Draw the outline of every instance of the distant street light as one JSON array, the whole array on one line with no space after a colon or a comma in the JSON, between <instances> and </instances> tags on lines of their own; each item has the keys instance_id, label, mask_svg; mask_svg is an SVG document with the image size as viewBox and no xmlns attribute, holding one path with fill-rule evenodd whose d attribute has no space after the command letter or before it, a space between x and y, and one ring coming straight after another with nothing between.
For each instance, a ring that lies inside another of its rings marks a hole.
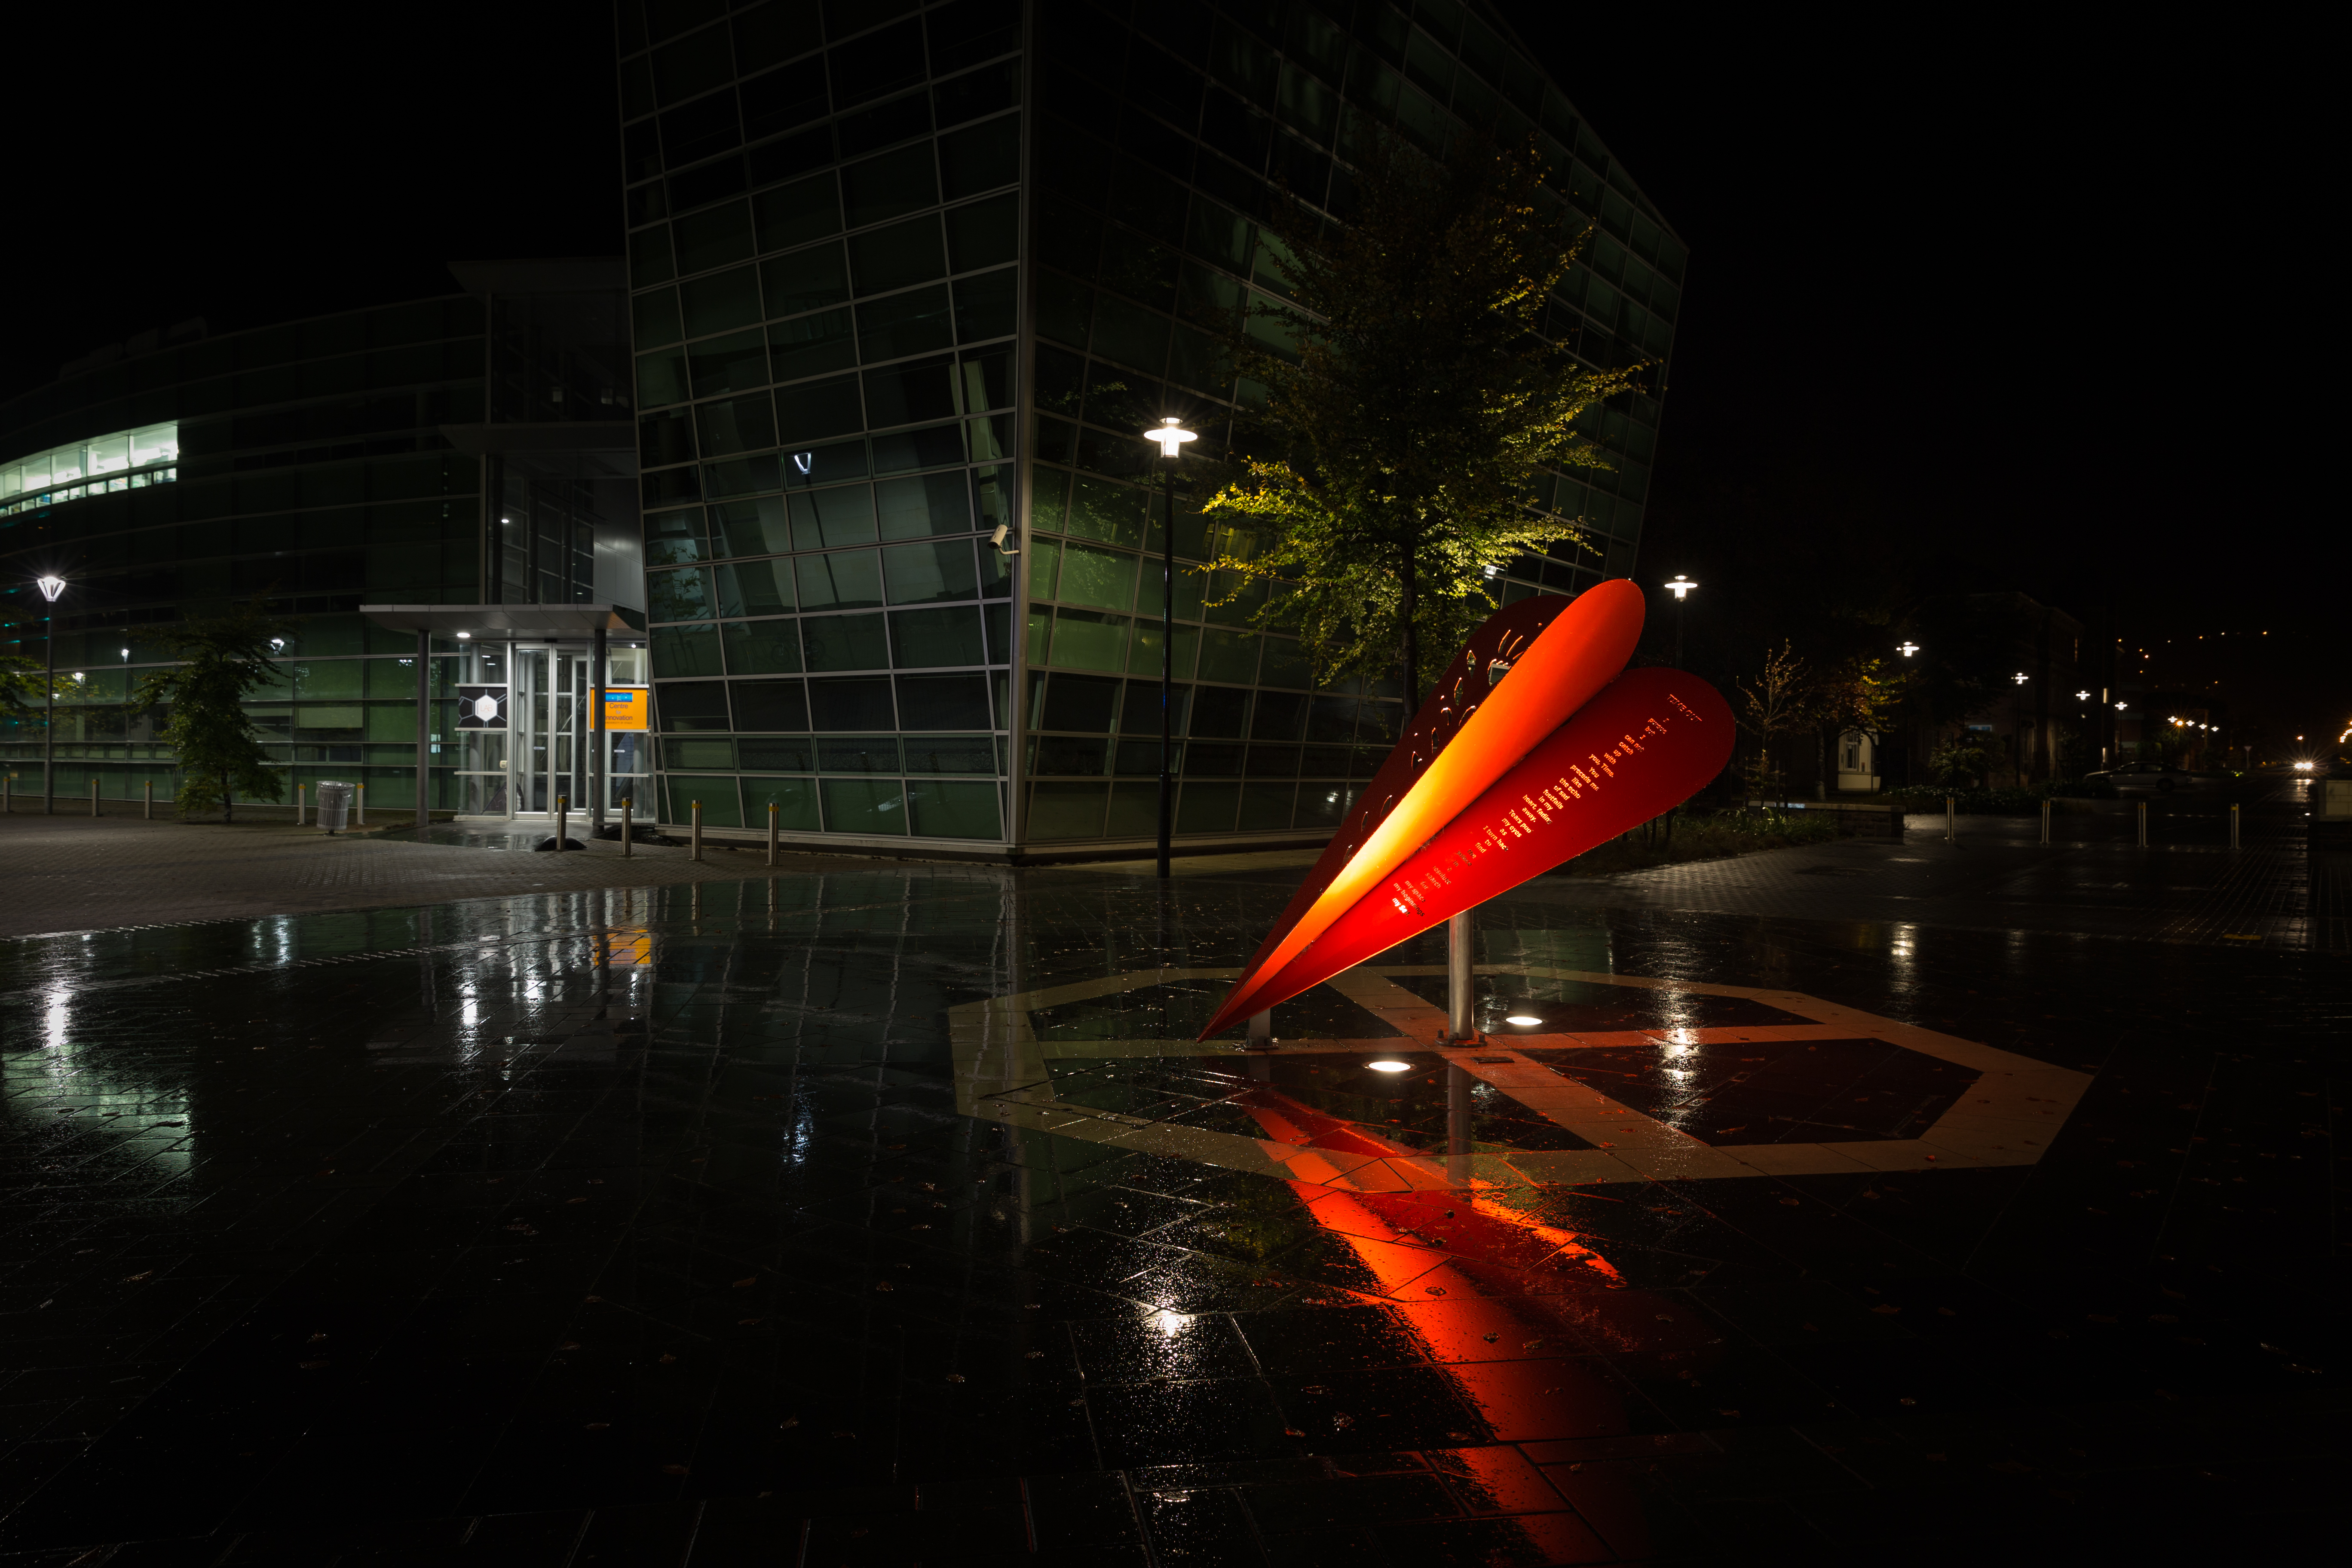
<instances>
[{"instance_id":1,"label":"distant street light","mask_svg":"<svg viewBox=\"0 0 2352 1568\"><path fill-rule=\"evenodd\" d=\"M1898 647L1897 651L1904 657L1907 658L1916 655L1920 650L1920 645L1907 641Z\"/></svg>"},{"instance_id":2,"label":"distant street light","mask_svg":"<svg viewBox=\"0 0 2352 1568\"><path fill-rule=\"evenodd\" d=\"M1166 511L1163 530L1162 642L1160 692L1160 751L1157 837L1157 876L1164 881L1171 877L1174 784L1172 773L1172 643L1174 483L1182 446L1198 438L1175 417L1163 417L1157 426L1145 429L1142 437L1158 445L1162 461Z\"/></svg>"},{"instance_id":3,"label":"distant street light","mask_svg":"<svg viewBox=\"0 0 2352 1568\"><path fill-rule=\"evenodd\" d=\"M1676 606L1675 618L1676 639L1675 643L1675 664L1680 668L1684 658L1684 638L1685 611L1683 607L1689 595L1700 585L1679 573L1673 580L1664 584L1664 589L1674 595Z\"/></svg>"},{"instance_id":4,"label":"distant street light","mask_svg":"<svg viewBox=\"0 0 2352 1568\"><path fill-rule=\"evenodd\" d=\"M2029 678L2024 672L2017 672L2012 675L2011 679L2016 684L2022 686L2028 682Z\"/></svg>"},{"instance_id":5,"label":"distant street light","mask_svg":"<svg viewBox=\"0 0 2352 1568\"><path fill-rule=\"evenodd\" d=\"M53 816L55 797L54 780L55 685L54 633L54 608L46 618L47 666L47 691L44 735L44 814ZM37 579L37 585L49 605L54 606L68 585L65 580L53 574L46 574Z\"/></svg>"},{"instance_id":6,"label":"distant street light","mask_svg":"<svg viewBox=\"0 0 2352 1568\"><path fill-rule=\"evenodd\" d=\"M2084 690L2079 690L2076 694L2078 701L2087 700L2090 696L2090 692L2086 689Z\"/></svg>"}]
</instances>

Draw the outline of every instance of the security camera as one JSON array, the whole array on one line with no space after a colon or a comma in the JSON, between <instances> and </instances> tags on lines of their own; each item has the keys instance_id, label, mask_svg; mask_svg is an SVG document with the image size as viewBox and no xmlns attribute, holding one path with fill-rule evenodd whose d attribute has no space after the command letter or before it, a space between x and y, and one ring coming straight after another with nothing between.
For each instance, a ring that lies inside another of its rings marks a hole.
<instances>
[{"instance_id":1,"label":"security camera","mask_svg":"<svg viewBox=\"0 0 2352 1568\"><path fill-rule=\"evenodd\" d=\"M1010 525L1001 523L994 528L990 536L990 542L1007 556L1019 554L1018 547L1007 548L1007 540L1011 531Z\"/></svg>"}]
</instances>

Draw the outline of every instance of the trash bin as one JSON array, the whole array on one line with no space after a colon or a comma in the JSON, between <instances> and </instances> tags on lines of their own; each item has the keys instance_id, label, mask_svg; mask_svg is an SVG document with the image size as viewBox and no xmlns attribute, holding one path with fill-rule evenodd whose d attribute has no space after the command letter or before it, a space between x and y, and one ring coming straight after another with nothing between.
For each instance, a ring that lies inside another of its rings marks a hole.
<instances>
[{"instance_id":1,"label":"trash bin","mask_svg":"<svg viewBox=\"0 0 2352 1568\"><path fill-rule=\"evenodd\" d=\"M321 781L316 785L315 801L319 826L330 835L347 827L355 786L348 783Z\"/></svg>"}]
</instances>

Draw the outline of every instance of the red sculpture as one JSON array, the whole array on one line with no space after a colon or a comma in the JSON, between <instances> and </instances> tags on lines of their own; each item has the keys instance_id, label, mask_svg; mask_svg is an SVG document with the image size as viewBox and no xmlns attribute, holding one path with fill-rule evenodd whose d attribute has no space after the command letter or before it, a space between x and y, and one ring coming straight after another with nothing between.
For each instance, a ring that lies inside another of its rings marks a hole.
<instances>
[{"instance_id":1,"label":"red sculpture","mask_svg":"<svg viewBox=\"0 0 2352 1568\"><path fill-rule=\"evenodd\" d=\"M1571 600L1528 598L1496 613L1468 640L1205 1030L1203 1038L1680 804L1718 773L1730 755L1734 725L1728 708L1713 688L1684 673L1653 668L1619 675L1637 643L1645 609L1641 591L1628 580L1611 580Z\"/></svg>"}]
</instances>

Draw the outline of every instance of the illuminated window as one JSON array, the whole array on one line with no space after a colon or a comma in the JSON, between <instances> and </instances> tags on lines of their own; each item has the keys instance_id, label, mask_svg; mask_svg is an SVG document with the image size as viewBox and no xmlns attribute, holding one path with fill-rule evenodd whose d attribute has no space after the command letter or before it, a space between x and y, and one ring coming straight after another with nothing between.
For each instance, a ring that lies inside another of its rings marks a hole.
<instances>
[{"instance_id":1,"label":"illuminated window","mask_svg":"<svg viewBox=\"0 0 2352 1568\"><path fill-rule=\"evenodd\" d=\"M51 505L93 494L174 481L179 453L176 422L108 435L45 451L0 466L0 515Z\"/></svg>"}]
</instances>

